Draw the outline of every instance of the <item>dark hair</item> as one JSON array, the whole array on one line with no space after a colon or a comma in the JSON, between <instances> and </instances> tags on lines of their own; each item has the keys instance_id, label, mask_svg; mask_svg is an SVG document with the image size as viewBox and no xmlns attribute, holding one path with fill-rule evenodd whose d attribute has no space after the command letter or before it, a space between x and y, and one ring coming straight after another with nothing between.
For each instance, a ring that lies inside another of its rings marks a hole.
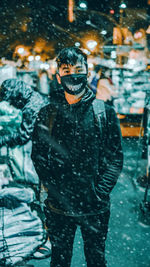
<instances>
[{"instance_id":1,"label":"dark hair","mask_svg":"<svg viewBox=\"0 0 150 267\"><path fill-rule=\"evenodd\" d=\"M100 65L96 65L94 69L94 70L97 74L101 69L101 74L100 78L102 79L106 78L105 74L108 69L109 71L109 67L105 66L98 64Z\"/></svg>"},{"instance_id":2,"label":"dark hair","mask_svg":"<svg viewBox=\"0 0 150 267\"><path fill-rule=\"evenodd\" d=\"M97 74L102 68L102 66L100 65L95 65L94 70Z\"/></svg>"},{"instance_id":3,"label":"dark hair","mask_svg":"<svg viewBox=\"0 0 150 267\"><path fill-rule=\"evenodd\" d=\"M85 64L87 71L88 71L87 57L86 54L83 53L81 49L74 47L67 47L69 48L65 48L61 50L56 59L57 64L58 68L60 68L62 64L74 65L79 61Z\"/></svg>"},{"instance_id":4,"label":"dark hair","mask_svg":"<svg viewBox=\"0 0 150 267\"><path fill-rule=\"evenodd\" d=\"M23 108L23 107L26 103L30 96L33 90L32 89L29 85L24 82L24 81L13 78L12 79L8 79L2 82L4 83L1 84L0 93L0 99L4 101L7 101L15 107L18 108Z\"/></svg>"}]
</instances>

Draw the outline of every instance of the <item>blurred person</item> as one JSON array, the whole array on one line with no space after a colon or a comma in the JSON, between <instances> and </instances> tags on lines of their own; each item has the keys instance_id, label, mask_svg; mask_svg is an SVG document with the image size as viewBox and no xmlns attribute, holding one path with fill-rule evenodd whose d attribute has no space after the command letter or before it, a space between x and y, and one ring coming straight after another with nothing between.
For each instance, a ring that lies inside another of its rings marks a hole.
<instances>
[{"instance_id":1,"label":"blurred person","mask_svg":"<svg viewBox=\"0 0 150 267\"><path fill-rule=\"evenodd\" d=\"M126 67L127 67L131 69L137 70L138 68L138 67L142 70L144 70L146 67L148 63L147 52L145 48L144 50L139 48L140 49L136 48L138 49L131 49L129 53L128 62L127 60Z\"/></svg>"},{"instance_id":2,"label":"blurred person","mask_svg":"<svg viewBox=\"0 0 150 267\"><path fill-rule=\"evenodd\" d=\"M93 76L91 81L90 82L90 87L94 94L98 93L97 92L97 85L99 80L101 76L101 69L100 65L96 65L94 68L94 72L95 74Z\"/></svg>"},{"instance_id":3,"label":"blurred person","mask_svg":"<svg viewBox=\"0 0 150 267\"><path fill-rule=\"evenodd\" d=\"M107 235L110 212L110 194L117 181L119 175L122 169L123 159L119 121L113 108L104 104L103 100L95 99L95 94L87 87L87 78L88 74L87 57L80 49L72 47L62 49L56 60L58 65L57 80L61 87L56 97L53 95L48 105L42 108L36 121L32 139L33 140L32 157L34 164L36 170L47 191L48 195L45 204L46 223L52 246L51 267L67 267L71 266L74 239L77 226L80 227L84 243L84 251L87 264L88 267L106 267L105 252L105 243Z\"/></svg>"},{"instance_id":4,"label":"blurred person","mask_svg":"<svg viewBox=\"0 0 150 267\"><path fill-rule=\"evenodd\" d=\"M35 192L37 201L39 200L40 189L40 185L38 175L37 175L31 159L31 155L32 143L31 139L35 121L38 114L39 110L47 104L48 100L42 97L39 93L35 91L28 85L24 82L16 79L8 79L3 82L0 89L0 100L5 103L6 109L7 112L7 105L10 105L11 109L18 110L21 112L21 122L19 123L19 127L11 127L11 130L5 131L5 135L0 134L0 148L2 149L6 148L10 150L10 158L12 158L10 167L13 172L13 179L15 178L22 185L26 186L26 184L32 188ZM51 254L49 250L46 246L41 249L39 247L39 252L42 258L44 253L48 255ZM11 117L10 115L8 119L11 119L10 123L13 123L13 112ZM17 117L16 119L15 126L17 122ZM22 150L19 148L22 146Z\"/></svg>"},{"instance_id":5,"label":"blurred person","mask_svg":"<svg viewBox=\"0 0 150 267\"><path fill-rule=\"evenodd\" d=\"M113 105L113 98L117 96L117 94L115 86L114 86L112 81L110 77L110 69L107 67L99 65L96 65L95 68L96 75L93 78L90 84L90 87L95 94L97 99L99 99L104 100L107 104L112 105Z\"/></svg>"},{"instance_id":6,"label":"blurred person","mask_svg":"<svg viewBox=\"0 0 150 267\"><path fill-rule=\"evenodd\" d=\"M113 84L112 80L110 76L110 69L107 67L103 67L102 65L101 69L101 73L99 81L98 79L97 87L96 98L99 99L104 100L107 104L112 105L113 105L113 100L116 96L117 98L117 90Z\"/></svg>"},{"instance_id":7,"label":"blurred person","mask_svg":"<svg viewBox=\"0 0 150 267\"><path fill-rule=\"evenodd\" d=\"M0 230L0 258L1 266L13 266L17 263L26 260L34 254L46 241L46 232L43 226L43 223L39 216L35 212L35 204L37 201L34 188L38 186L38 178L36 173L33 169L31 158L28 160L30 156L26 145L16 146L12 147L4 146L0 148ZM0 101L0 136L9 136L10 133L16 131L20 126L22 119L22 114L21 110L15 108L7 101Z\"/></svg>"},{"instance_id":8,"label":"blurred person","mask_svg":"<svg viewBox=\"0 0 150 267\"><path fill-rule=\"evenodd\" d=\"M48 74L46 70L41 70L39 73L38 89L39 92L44 95L49 95L50 91L50 83L51 81L49 77L48 78Z\"/></svg>"},{"instance_id":9,"label":"blurred person","mask_svg":"<svg viewBox=\"0 0 150 267\"><path fill-rule=\"evenodd\" d=\"M37 116L40 109L45 106L48 102L48 100L44 98L37 92L33 90L31 86L20 80L14 79L6 79L2 84L0 90L0 100L6 101L16 108L21 110L22 112L22 121L20 127L15 131L10 132L8 136L0 136L0 147L4 145L8 145L8 146L12 147L16 145L22 145L29 141L31 138L34 127L34 124Z\"/></svg>"}]
</instances>

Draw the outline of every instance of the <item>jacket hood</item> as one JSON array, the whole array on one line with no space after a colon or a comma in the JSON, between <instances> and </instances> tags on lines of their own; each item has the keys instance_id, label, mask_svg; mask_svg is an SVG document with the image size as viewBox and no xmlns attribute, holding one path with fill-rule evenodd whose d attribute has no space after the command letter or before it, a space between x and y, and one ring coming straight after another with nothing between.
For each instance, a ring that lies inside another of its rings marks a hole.
<instances>
[{"instance_id":1,"label":"jacket hood","mask_svg":"<svg viewBox=\"0 0 150 267\"><path fill-rule=\"evenodd\" d=\"M95 95L92 91L92 90L87 87L86 86L86 90L80 101L74 104L72 104L70 105L71 109L75 109L79 107L81 108L81 112L82 111L88 107L86 106L88 106L92 103L95 98ZM69 105L67 102L66 100L67 105Z\"/></svg>"},{"instance_id":2,"label":"jacket hood","mask_svg":"<svg viewBox=\"0 0 150 267\"><path fill-rule=\"evenodd\" d=\"M31 95L33 91L31 87L24 82L20 80L14 79L7 79L2 83L0 91L0 99L3 100L7 101L11 104L18 108L22 109L25 105L27 102L27 101Z\"/></svg>"},{"instance_id":3,"label":"jacket hood","mask_svg":"<svg viewBox=\"0 0 150 267\"><path fill-rule=\"evenodd\" d=\"M69 104L66 101L63 87L57 83L56 84L56 80L55 82L50 84L52 84L52 89L50 95L50 102L54 104L55 102L55 105L62 106L64 103L64 105ZM89 87L87 85L86 90L80 101L78 103L70 105L73 107L73 106L77 106L81 104L81 103L85 104L86 103L92 102L95 98L95 95Z\"/></svg>"},{"instance_id":4,"label":"jacket hood","mask_svg":"<svg viewBox=\"0 0 150 267\"><path fill-rule=\"evenodd\" d=\"M87 103L91 102L95 99L95 95L92 91L92 90L87 87L86 86L86 91L81 100L81 103Z\"/></svg>"}]
</instances>

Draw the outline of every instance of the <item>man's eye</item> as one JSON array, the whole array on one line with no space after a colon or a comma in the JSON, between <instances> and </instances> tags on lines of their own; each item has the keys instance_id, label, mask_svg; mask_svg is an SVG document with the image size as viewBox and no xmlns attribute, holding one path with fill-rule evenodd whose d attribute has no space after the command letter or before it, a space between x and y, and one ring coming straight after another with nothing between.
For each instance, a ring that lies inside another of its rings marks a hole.
<instances>
[{"instance_id":1,"label":"man's eye","mask_svg":"<svg viewBox=\"0 0 150 267\"><path fill-rule=\"evenodd\" d=\"M65 70L64 73L69 73L69 70Z\"/></svg>"},{"instance_id":2,"label":"man's eye","mask_svg":"<svg viewBox=\"0 0 150 267\"><path fill-rule=\"evenodd\" d=\"M77 71L78 73L83 72L83 69L78 69Z\"/></svg>"}]
</instances>

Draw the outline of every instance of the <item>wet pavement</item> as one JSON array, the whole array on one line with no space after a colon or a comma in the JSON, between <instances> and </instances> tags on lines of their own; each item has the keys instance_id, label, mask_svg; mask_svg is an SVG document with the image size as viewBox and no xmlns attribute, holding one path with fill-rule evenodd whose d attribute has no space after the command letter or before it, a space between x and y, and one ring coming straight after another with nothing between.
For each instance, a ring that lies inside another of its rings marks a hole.
<instances>
[{"instance_id":1,"label":"wet pavement","mask_svg":"<svg viewBox=\"0 0 150 267\"><path fill-rule=\"evenodd\" d=\"M111 196L111 215L109 223L109 230L106 245L106 256L108 264L108 267L150 267L150 222L147 221L143 223L143 217L141 216L140 207L141 200L144 198L144 194L145 188L141 187L136 183L137 177L138 177L146 173L146 165L147 163L145 159L141 159L141 145L140 147L138 139L128 138L123 140L124 154L124 165L122 173L118 180L117 184L113 190ZM72 263L71 267L79 267L86 266L83 250L83 244L80 231L78 228L76 235L74 246L73 254ZM44 260L32 260L27 263L35 267L50 267L50 259L46 259ZM138 158L140 160L137 162Z\"/></svg>"}]
</instances>

